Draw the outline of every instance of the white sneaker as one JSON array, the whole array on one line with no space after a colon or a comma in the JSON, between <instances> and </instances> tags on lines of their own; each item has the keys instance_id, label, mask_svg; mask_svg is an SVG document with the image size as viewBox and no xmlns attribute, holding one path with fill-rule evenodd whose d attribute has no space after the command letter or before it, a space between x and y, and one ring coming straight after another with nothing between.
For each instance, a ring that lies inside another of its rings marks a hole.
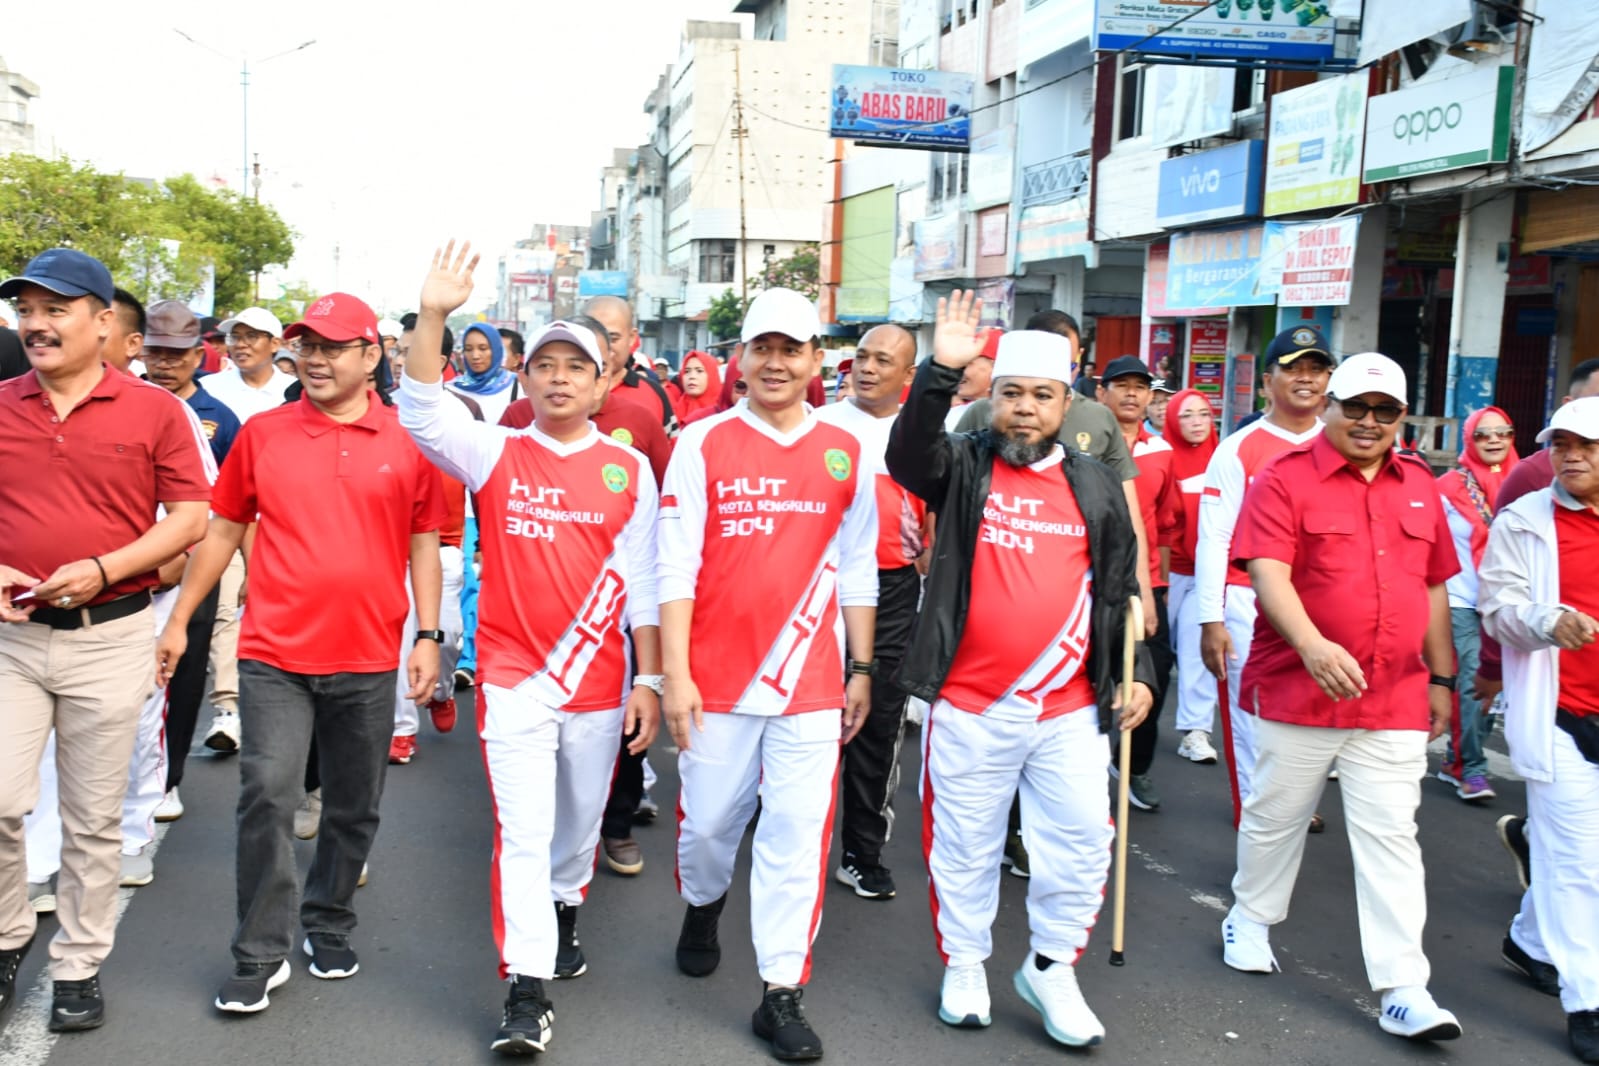
<instances>
[{"instance_id":1,"label":"white sneaker","mask_svg":"<svg viewBox=\"0 0 1599 1066\"><path fill-rule=\"evenodd\" d=\"M1210 741L1209 733L1202 730L1192 730L1185 735L1177 750L1179 755L1193 762L1203 764L1213 764L1217 762L1217 753Z\"/></svg>"},{"instance_id":2,"label":"white sneaker","mask_svg":"<svg viewBox=\"0 0 1599 1066\"><path fill-rule=\"evenodd\" d=\"M1438 1006L1424 986L1410 986L1386 990L1382 997L1382 1011L1378 1021L1385 1032L1419 1041L1452 1040L1462 1036L1462 1027L1452 1013Z\"/></svg>"},{"instance_id":3,"label":"white sneaker","mask_svg":"<svg viewBox=\"0 0 1599 1066\"><path fill-rule=\"evenodd\" d=\"M148 845L131 854L123 853L121 857L121 867L119 887L143 887L153 882L153 857L150 853L151 847Z\"/></svg>"},{"instance_id":4,"label":"white sneaker","mask_svg":"<svg viewBox=\"0 0 1599 1066\"><path fill-rule=\"evenodd\" d=\"M235 713L217 713L214 718L203 744L208 748L222 754L237 753L240 743L240 733L239 716Z\"/></svg>"},{"instance_id":5,"label":"white sneaker","mask_svg":"<svg viewBox=\"0 0 1599 1066\"><path fill-rule=\"evenodd\" d=\"M52 874L45 882L28 882L28 903L36 914L48 914L55 913L57 906L57 874Z\"/></svg>"},{"instance_id":6,"label":"white sneaker","mask_svg":"<svg viewBox=\"0 0 1599 1066\"><path fill-rule=\"evenodd\" d=\"M159 823L173 822L181 818L185 810L177 788L175 787L167 791L161 802L157 807L154 814L154 820Z\"/></svg>"},{"instance_id":7,"label":"white sneaker","mask_svg":"<svg viewBox=\"0 0 1599 1066\"><path fill-rule=\"evenodd\" d=\"M367 885L369 876L369 863L364 862L357 883L357 888L365 887Z\"/></svg>"},{"instance_id":8,"label":"white sneaker","mask_svg":"<svg viewBox=\"0 0 1599 1066\"><path fill-rule=\"evenodd\" d=\"M1246 972L1270 973L1281 969L1271 949L1269 942L1269 927L1241 915L1235 905L1221 924L1224 944L1224 961L1231 968Z\"/></svg>"},{"instance_id":9,"label":"white sneaker","mask_svg":"<svg viewBox=\"0 0 1599 1066\"><path fill-rule=\"evenodd\" d=\"M306 840L315 838L318 834L322 810L322 800L319 788L307 793L295 811L293 824L295 837Z\"/></svg>"},{"instance_id":10,"label":"white sneaker","mask_svg":"<svg viewBox=\"0 0 1599 1066\"><path fill-rule=\"evenodd\" d=\"M1046 1032L1057 1041L1072 1047L1095 1046L1103 1041L1105 1034L1103 1025L1086 1003L1081 993L1073 965L1057 960L1044 971L1037 968L1035 953L1030 951L1014 978L1014 986L1020 997L1042 1015Z\"/></svg>"},{"instance_id":11,"label":"white sneaker","mask_svg":"<svg viewBox=\"0 0 1599 1066\"><path fill-rule=\"evenodd\" d=\"M991 1002L983 963L947 966L942 983L939 1016L944 1023L958 1027L988 1027L991 1023Z\"/></svg>"}]
</instances>

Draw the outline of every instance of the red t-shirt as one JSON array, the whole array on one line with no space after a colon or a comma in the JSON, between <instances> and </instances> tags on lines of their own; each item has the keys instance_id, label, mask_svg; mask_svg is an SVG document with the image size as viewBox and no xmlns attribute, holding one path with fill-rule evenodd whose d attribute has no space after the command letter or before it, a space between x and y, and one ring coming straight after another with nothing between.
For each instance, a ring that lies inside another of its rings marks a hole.
<instances>
[{"instance_id":1,"label":"red t-shirt","mask_svg":"<svg viewBox=\"0 0 1599 1066\"><path fill-rule=\"evenodd\" d=\"M1264 467L1247 494L1231 547L1236 566L1260 557L1290 564L1293 586L1321 635L1343 647L1358 662L1369 688L1361 698L1334 702L1319 689L1298 654L1260 612L1241 681L1241 705L1269 720L1329 728L1426 730L1429 726L1427 688L1429 671L1421 655L1431 613L1429 587L1444 584L1460 567L1431 471L1419 461L1393 454L1370 483L1342 457L1323 435L1306 447L1286 453Z\"/></svg>"},{"instance_id":2,"label":"red t-shirt","mask_svg":"<svg viewBox=\"0 0 1599 1066\"><path fill-rule=\"evenodd\" d=\"M663 429L676 416L668 401L663 404L663 398L650 383L643 371L629 371L628 377L633 379L634 383L630 384L625 380L612 386L608 395L608 405L612 398L619 404L637 406L649 413Z\"/></svg>"},{"instance_id":3,"label":"red t-shirt","mask_svg":"<svg viewBox=\"0 0 1599 1066\"><path fill-rule=\"evenodd\" d=\"M1161 576L1158 504L1169 496L1168 489L1172 478L1172 448L1163 438L1151 434L1141 424L1131 454L1139 472L1134 482L1149 549L1149 565L1152 587L1160 588L1167 587L1168 581Z\"/></svg>"},{"instance_id":4,"label":"red t-shirt","mask_svg":"<svg viewBox=\"0 0 1599 1066\"><path fill-rule=\"evenodd\" d=\"M601 433L644 454L648 461L658 489L664 479L673 446L661 424L652 417L650 411L642 405L626 402L612 402L608 395L606 402L592 420ZM530 399L523 397L511 402L498 423L511 428L522 429L534 424L535 416Z\"/></svg>"},{"instance_id":5,"label":"red t-shirt","mask_svg":"<svg viewBox=\"0 0 1599 1066\"><path fill-rule=\"evenodd\" d=\"M210 500L212 490L198 449L208 446L179 399L165 389L103 366L101 381L65 418L60 420L34 371L0 384L0 456L6 473L0 480L0 561L42 582L66 563L105 555L133 543L155 525L158 503ZM91 603L98 604L156 586L157 574L153 571L127 577L99 593Z\"/></svg>"},{"instance_id":6,"label":"red t-shirt","mask_svg":"<svg viewBox=\"0 0 1599 1066\"><path fill-rule=\"evenodd\" d=\"M1590 509L1572 510L1558 504L1554 507L1560 568L1559 594L1561 604L1599 619L1599 584L1583 563L1599 558L1599 516ZM1577 651L1558 651L1559 707L1577 716L1599 715L1599 642Z\"/></svg>"},{"instance_id":7,"label":"red t-shirt","mask_svg":"<svg viewBox=\"0 0 1599 1066\"><path fill-rule=\"evenodd\" d=\"M922 532L927 505L894 481L886 468L886 447L895 417L879 418L865 411L847 399L818 408L814 413L817 420L839 426L852 434L860 442L862 461L873 480L878 514L877 566L881 570L899 570L913 564L924 548Z\"/></svg>"},{"instance_id":8,"label":"red t-shirt","mask_svg":"<svg viewBox=\"0 0 1599 1066\"><path fill-rule=\"evenodd\" d=\"M369 410L353 423L336 423L305 398L253 417L240 432L216 486L212 510L221 517L239 523L259 522L249 567L249 595L241 626L238 655L297 674L376 673L396 669L409 603L405 585L411 535L439 530L445 514L440 475L415 447L391 410L369 391Z\"/></svg>"},{"instance_id":9,"label":"red t-shirt","mask_svg":"<svg viewBox=\"0 0 1599 1066\"><path fill-rule=\"evenodd\" d=\"M1086 673L1093 606L1090 553L1085 520L1061 468L1062 456L1059 452L1029 468L1016 468L996 458L970 577L971 596L965 627L940 695L958 709L1001 719L1033 721L1053 718L1093 704L1096 698Z\"/></svg>"}]
</instances>

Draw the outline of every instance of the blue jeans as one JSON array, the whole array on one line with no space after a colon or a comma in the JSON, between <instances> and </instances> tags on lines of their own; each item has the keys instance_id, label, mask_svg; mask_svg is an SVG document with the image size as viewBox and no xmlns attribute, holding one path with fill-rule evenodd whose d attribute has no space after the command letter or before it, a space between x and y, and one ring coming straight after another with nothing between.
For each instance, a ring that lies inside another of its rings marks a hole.
<instances>
[{"instance_id":1,"label":"blue jeans","mask_svg":"<svg viewBox=\"0 0 1599 1066\"><path fill-rule=\"evenodd\" d=\"M476 670L476 654L475 637L478 621L478 603L479 581L473 560L479 548L478 524L475 517L468 515L465 519L462 544L463 560L463 578L460 595L460 601L463 632L460 653L455 664L458 669Z\"/></svg>"},{"instance_id":2,"label":"blue jeans","mask_svg":"<svg viewBox=\"0 0 1599 1066\"><path fill-rule=\"evenodd\" d=\"M1481 637L1480 617L1475 609L1451 607L1452 636L1458 663L1457 685L1458 725L1451 738L1451 752L1446 759L1446 765L1454 762L1457 755L1463 766L1463 777L1486 776L1487 766L1482 740L1492 729L1483 705L1471 694L1479 664Z\"/></svg>"}]
</instances>

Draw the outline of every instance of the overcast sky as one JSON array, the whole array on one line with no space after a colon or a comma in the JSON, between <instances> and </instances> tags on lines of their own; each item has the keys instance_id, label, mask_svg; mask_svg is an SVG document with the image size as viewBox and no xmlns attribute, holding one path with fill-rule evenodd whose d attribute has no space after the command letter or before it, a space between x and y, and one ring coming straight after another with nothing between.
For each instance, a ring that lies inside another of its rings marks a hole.
<instances>
[{"instance_id":1,"label":"overcast sky","mask_svg":"<svg viewBox=\"0 0 1599 1066\"><path fill-rule=\"evenodd\" d=\"M247 6L207 0L157 0L146 4L84 0L59 19L12 18L0 46L6 64L41 86L32 114L46 150L136 176L216 175L239 188L242 152L240 60L250 58L249 150L261 156L263 200L273 203L297 232L298 255L287 275L319 290L344 289L370 299L380 311L411 307L433 244L451 235L470 237L491 260L539 221L586 225L598 202L599 171L614 147L634 147L647 137L642 101L677 53L684 18L731 19L735 0L454 0L438 3L353 4L340 0L288 0ZM480 267L475 300L492 296L493 270ZM310 49L267 60L310 39ZM182 29L206 47L189 44L174 29Z\"/></svg>"}]
</instances>

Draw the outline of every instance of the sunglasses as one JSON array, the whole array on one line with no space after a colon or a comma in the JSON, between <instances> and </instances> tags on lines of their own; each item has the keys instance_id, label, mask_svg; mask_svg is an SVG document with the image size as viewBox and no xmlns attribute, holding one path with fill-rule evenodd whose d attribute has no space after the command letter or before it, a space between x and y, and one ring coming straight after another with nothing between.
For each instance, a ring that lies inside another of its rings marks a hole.
<instances>
[{"instance_id":1,"label":"sunglasses","mask_svg":"<svg viewBox=\"0 0 1599 1066\"><path fill-rule=\"evenodd\" d=\"M1396 403L1384 403L1373 405L1360 400L1339 400L1338 403L1345 418L1355 422L1363 420L1369 412L1379 424L1388 425L1396 423L1403 415L1406 408Z\"/></svg>"},{"instance_id":2,"label":"sunglasses","mask_svg":"<svg viewBox=\"0 0 1599 1066\"><path fill-rule=\"evenodd\" d=\"M1514 438L1514 429L1510 427L1497 427L1488 429L1478 429L1473 432L1473 439L1478 441L1493 440L1509 440Z\"/></svg>"}]
</instances>

